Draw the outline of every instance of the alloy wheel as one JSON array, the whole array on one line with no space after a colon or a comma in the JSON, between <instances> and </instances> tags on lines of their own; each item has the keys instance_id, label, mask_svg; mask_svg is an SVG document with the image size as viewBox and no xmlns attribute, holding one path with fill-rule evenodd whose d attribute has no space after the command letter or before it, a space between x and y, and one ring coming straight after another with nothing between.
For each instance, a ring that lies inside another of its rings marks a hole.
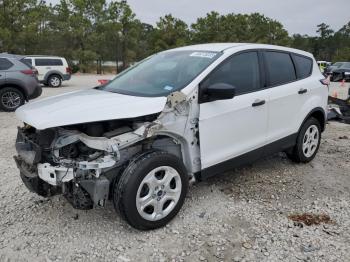
<instances>
[{"instance_id":1,"label":"alloy wheel","mask_svg":"<svg viewBox=\"0 0 350 262\"><path fill-rule=\"evenodd\" d=\"M174 209L180 198L182 187L181 178L178 172L173 168L169 166L162 166L152 170L145 176L140 185L137 192L136 201L136 206L138 211L142 218L151 221L155 221L160 220L165 217Z\"/></svg>"},{"instance_id":2,"label":"alloy wheel","mask_svg":"<svg viewBox=\"0 0 350 262\"><path fill-rule=\"evenodd\" d=\"M6 108L10 109L14 109L20 106L21 104L21 98L19 94L15 92L11 91L8 91L3 94L1 98L2 103Z\"/></svg>"},{"instance_id":3,"label":"alloy wheel","mask_svg":"<svg viewBox=\"0 0 350 262\"><path fill-rule=\"evenodd\" d=\"M319 131L316 125L311 125L306 131L304 135L302 149L303 152L306 157L310 157L313 155L317 148L320 137L319 135Z\"/></svg>"},{"instance_id":4,"label":"alloy wheel","mask_svg":"<svg viewBox=\"0 0 350 262\"><path fill-rule=\"evenodd\" d=\"M55 76L50 79L50 84L54 87L58 87L60 84L60 79L57 77Z\"/></svg>"}]
</instances>

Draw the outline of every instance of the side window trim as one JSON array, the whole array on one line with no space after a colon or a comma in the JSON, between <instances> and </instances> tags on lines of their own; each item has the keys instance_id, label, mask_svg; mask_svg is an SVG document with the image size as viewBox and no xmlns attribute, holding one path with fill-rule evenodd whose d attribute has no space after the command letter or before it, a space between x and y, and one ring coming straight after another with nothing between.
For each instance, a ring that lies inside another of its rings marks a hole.
<instances>
[{"instance_id":1,"label":"side window trim","mask_svg":"<svg viewBox=\"0 0 350 262\"><path fill-rule=\"evenodd\" d=\"M259 85L259 89L254 91L250 91L238 94L236 96L244 95L250 93L257 92L268 88L263 86L266 79L264 71L264 66L262 58L261 49L248 49L246 50L240 51L235 53L231 55L225 59L212 70L199 84L199 94L201 94L201 90L204 82L214 73L223 65L231 59L238 55L245 53L256 52L258 57L259 77L260 81Z\"/></svg>"},{"instance_id":2,"label":"side window trim","mask_svg":"<svg viewBox=\"0 0 350 262\"><path fill-rule=\"evenodd\" d=\"M298 80L296 66L292 56L292 53L287 51L274 49L264 49L262 50L263 54L264 65L266 65L267 65L266 59L266 55L264 55L268 52L276 52L288 54L292 62L294 70L295 80L290 81L279 84L273 85L270 84L269 69L265 66L265 76L267 80L266 83L266 88L272 88L276 87L281 86L295 82L300 80L299 78Z\"/></svg>"},{"instance_id":3,"label":"side window trim","mask_svg":"<svg viewBox=\"0 0 350 262\"><path fill-rule=\"evenodd\" d=\"M258 53L260 78L260 90L267 89L268 87L268 74L266 72L266 65L263 53L263 50L259 49L261 50L257 50Z\"/></svg>"}]
</instances>

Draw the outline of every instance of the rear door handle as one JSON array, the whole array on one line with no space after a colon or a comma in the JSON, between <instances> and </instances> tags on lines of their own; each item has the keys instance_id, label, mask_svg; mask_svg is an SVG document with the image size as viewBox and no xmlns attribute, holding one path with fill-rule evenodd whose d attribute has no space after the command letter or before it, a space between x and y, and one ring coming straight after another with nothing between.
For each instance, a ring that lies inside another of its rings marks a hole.
<instances>
[{"instance_id":1,"label":"rear door handle","mask_svg":"<svg viewBox=\"0 0 350 262\"><path fill-rule=\"evenodd\" d=\"M255 101L252 105L253 107L260 106L264 105L266 102L267 101L263 100L258 99L256 100Z\"/></svg>"},{"instance_id":2,"label":"rear door handle","mask_svg":"<svg viewBox=\"0 0 350 262\"><path fill-rule=\"evenodd\" d=\"M300 89L298 92L298 94L302 94L307 93L308 90L306 89Z\"/></svg>"}]
</instances>

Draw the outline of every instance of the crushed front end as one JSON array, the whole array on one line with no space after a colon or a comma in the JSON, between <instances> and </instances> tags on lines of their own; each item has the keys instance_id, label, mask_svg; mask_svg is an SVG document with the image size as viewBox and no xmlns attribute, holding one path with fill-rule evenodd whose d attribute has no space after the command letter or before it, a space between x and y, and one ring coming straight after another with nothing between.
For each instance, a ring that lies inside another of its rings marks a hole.
<instances>
[{"instance_id":1,"label":"crushed front end","mask_svg":"<svg viewBox=\"0 0 350 262\"><path fill-rule=\"evenodd\" d=\"M16 149L18 154L14 158L19 169L21 178L28 189L44 197L49 197L58 194L63 194L74 208L83 209L90 209L95 205L104 206L109 194L109 188L114 176L109 176L108 172L115 168L116 164L120 157L116 141L103 137L94 137L75 129L59 128L52 128L44 130L38 130L28 125L19 128L16 143Z\"/></svg>"}]
</instances>

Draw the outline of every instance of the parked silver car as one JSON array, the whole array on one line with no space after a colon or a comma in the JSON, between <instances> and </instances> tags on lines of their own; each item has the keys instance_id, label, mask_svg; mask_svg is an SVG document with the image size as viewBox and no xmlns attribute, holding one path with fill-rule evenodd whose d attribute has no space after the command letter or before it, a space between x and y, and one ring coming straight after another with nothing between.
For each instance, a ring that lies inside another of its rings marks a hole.
<instances>
[{"instance_id":1,"label":"parked silver car","mask_svg":"<svg viewBox=\"0 0 350 262\"><path fill-rule=\"evenodd\" d=\"M18 107L22 105L27 101L35 98L41 95L42 90L37 77L38 73L36 69L25 63L22 56L13 55L9 54L0 54L0 109L8 112L15 111Z\"/></svg>"}]
</instances>

